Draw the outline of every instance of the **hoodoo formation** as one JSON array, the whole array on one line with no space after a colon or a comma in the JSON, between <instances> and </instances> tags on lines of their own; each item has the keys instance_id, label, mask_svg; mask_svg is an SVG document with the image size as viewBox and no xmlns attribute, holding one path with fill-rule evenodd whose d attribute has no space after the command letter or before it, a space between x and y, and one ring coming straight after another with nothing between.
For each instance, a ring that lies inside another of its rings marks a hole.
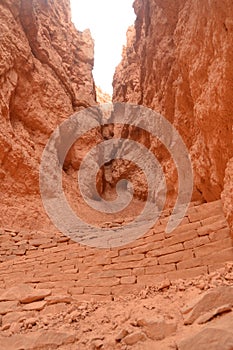
<instances>
[{"instance_id":1,"label":"hoodoo formation","mask_svg":"<svg viewBox=\"0 0 233 350\"><path fill-rule=\"evenodd\" d=\"M113 79L113 101L148 107L164 116L178 131L187 147L193 167L194 177L192 200L179 226L171 233L166 233L166 226L171 216L178 190L178 175L175 163L165 146L144 130L127 125L122 126L111 123L103 126L99 125L81 137L70 150L62 167L64 192L74 211L91 224L93 235L96 228L117 230L130 222L134 233L147 222L135 222L135 216L145 203L148 191L142 171L129 161L113 159L100 168L96 180L98 193L106 200L116 199L115 186L120 179L127 178L132 182L134 190L133 204L122 212L113 214L99 213L87 206L77 188L77 173L87 152L101 142L119 137L130 139L142 144L156 156L165 174L167 187L166 205L157 222L150 230L133 242L106 249L100 249L79 244L63 234L52 224L42 204L39 187L39 170L42 153L53 131L73 114L109 101L110 97L95 86L92 74L94 62L94 43L89 30L77 31L71 20L69 0L2 0L0 4L0 189L0 350L74 349L195 350L229 350L233 348L232 324L233 316L233 48L233 4L231 0L135 0L133 5L136 15L135 24L128 29L126 45ZM92 165L86 171L92 171Z\"/></svg>"}]
</instances>

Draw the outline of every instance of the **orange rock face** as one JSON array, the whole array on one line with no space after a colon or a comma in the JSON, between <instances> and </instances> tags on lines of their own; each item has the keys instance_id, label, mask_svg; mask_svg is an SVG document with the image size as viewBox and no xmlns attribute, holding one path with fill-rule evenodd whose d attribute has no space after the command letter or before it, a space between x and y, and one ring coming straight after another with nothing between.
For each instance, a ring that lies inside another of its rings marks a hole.
<instances>
[{"instance_id":1,"label":"orange rock face","mask_svg":"<svg viewBox=\"0 0 233 350\"><path fill-rule=\"evenodd\" d=\"M96 94L97 102L101 104L107 103L111 103L111 96L107 93L103 92L101 88L97 86L96 87Z\"/></svg>"},{"instance_id":2,"label":"orange rock face","mask_svg":"<svg viewBox=\"0 0 233 350\"><path fill-rule=\"evenodd\" d=\"M1 124L0 135L0 186L2 210L2 225L9 225L17 219L21 223L27 220L27 214L35 218L40 214L39 205L36 201L38 197L38 176L40 157L49 136L55 128L59 124L80 108L95 104L95 90L92 76L94 44L89 31L79 32L75 29L71 21L69 1L63 0L48 1L3 0L0 5L1 38L0 43L0 120ZM18 211L19 207L30 207L28 212L21 215ZM34 205L27 205L28 201L33 201Z\"/></svg>"},{"instance_id":3,"label":"orange rock face","mask_svg":"<svg viewBox=\"0 0 233 350\"><path fill-rule=\"evenodd\" d=\"M116 71L114 79L114 101L131 102L144 105L162 113L178 129L188 148L192 159L195 176L194 200L210 201L219 199L224 187L222 197L227 218L232 222L232 162L233 148L232 144L233 104L232 100L233 86L232 53L233 7L231 2L226 0L222 4L179 0L174 3L170 0L160 1L136 0L134 6L137 17L135 26L128 29L128 44L123 51L123 59ZM30 221L28 228L44 228L48 226L39 196L38 177L41 154L48 139L55 127L76 111L96 103L96 93L92 75L93 61L93 43L89 31L80 32L76 31L71 21L68 0L27 1L3 0L0 5L1 36L0 45L0 119L1 123L0 138L0 184L2 219L2 226L22 227ZM101 140L124 135L142 143L156 154L166 173L170 203L177 192L177 173L175 165L165 148L148 135L133 128L110 128L102 130L94 130L93 134L82 138L77 147L71 150L64 165L65 189L69 198L73 196L73 186L69 180L76 181L76 172L86 151ZM133 182L136 197L144 200L148 192L142 173L132 164L117 160L100 171L97 184L100 193L114 187L120 178L127 177ZM100 103L108 101L109 97L99 93L97 88Z\"/></svg>"},{"instance_id":4,"label":"orange rock face","mask_svg":"<svg viewBox=\"0 0 233 350\"><path fill-rule=\"evenodd\" d=\"M231 1L215 2L184 0L175 1L167 0L163 1L157 0L135 0L134 7L137 16L135 27L131 27L128 32L128 45L124 48L122 61L117 68L114 77L114 101L130 102L147 106L163 114L179 131L188 148L192 159L195 177L194 198L210 201L220 198L224 185L224 177L227 164L233 153L232 133L233 117L233 71L232 67L233 59L232 47L233 43L233 5ZM226 176L225 195L223 196L228 217L232 219L232 170L231 161ZM168 186L174 187L174 166L168 158L164 155L162 163L168 175ZM158 149L157 154L161 153Z\"/></svg>"},{"instance_id":5,"label":"orange rock face","mask_svg":"<svg viewBox=\"0 0 233 350\"><path fill-rule=\"evenodd\" d=\"M222 200L224 204L224 210L229 223L232 231L233 233L233 157L229 162L227 166L225 178L225 183L224 190L222 194Z\"/></svg>"}]
</instances>

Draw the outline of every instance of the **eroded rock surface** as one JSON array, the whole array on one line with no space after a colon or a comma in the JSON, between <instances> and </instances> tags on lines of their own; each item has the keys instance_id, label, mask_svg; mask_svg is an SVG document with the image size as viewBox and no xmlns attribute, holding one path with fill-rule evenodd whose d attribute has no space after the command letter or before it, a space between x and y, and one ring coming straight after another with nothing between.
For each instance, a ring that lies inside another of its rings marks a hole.
<instances>
[{"instance_id":1,"label":"eroded rock surface","mask_svg":"<svg viewBox=\"0 0 233 350\"><path fill-rule=\"evenodd\" d=\"M224 186L224 190L222 194L222 200L224 204L223 207L228 221L232 232L233 234L233 158L230 158L232 159L228 162L226 171L225 176Z\"/></svg>"},{"instance_id":2,"label":"eroded rock surface","mask_svg":"<svg viewBox=\"0 0 233 350\"><path fill-rule=\"evenodd\" d=\"M14 1L2 0L0 6L0 20L1 24L0 45L0 120L1 124L0 137L0 184L2 213L1 224L7 223L9 225L18 220L25 224L30 219L36 224L39 215L43 215L43 210L38 202L38 176L41 153L50 135L57 125L81 108L95 104L95 90L92 76L94 44L89 31L78 32L72 23L68 0L44 1L35 0L31 1ZM67 168L77 166L74 160L68 160ZM82 140L83 149L85 149L90 140ZM27 202L32 202L28 206Z\"/></svg>"},{"instance_id":3,"label":"eroded rock surface","mask_svg":"<svg viewBox=\"0 0 233 350\"><path fill-rule=\"evenodd\" d=\"M206 316L206 320L210 319L216 315L222 313L230 309L233 305L233 289L228 287L218 287L214 291L208 292L206 294L201 296L200 300L191 302L192 304L183 309L184 319L185 324L191 324L202 316ZM220 307L224 307L221 313Z\"/></svg>"},{"instance_id":4,"label":"eroded rock surface","mask_svg":"<svg viewBox=\"0 0 233 350\"><path fill-rule=\"evenodd\" d=\"M43 290L38 285L33 288L24 283L7 289L5 294L1 292L3 299L13 299L9 301L0 301L0 311L5 307L5 311L0 317L0 349L10 349L14 350L27 349L58 349L63 350L108 349L120 350L127 349L143 350L160 349L164 350L173 349L186 350L199 348L205 350L207 342L211 350L220 349L228 350L232 349L232 311L228 309L228 314L221 313L210 319L204 324L185 325L182 317L184 306L192 300L199 296L199 313L212 307L214 302L214 296L220 296L215 299L222 302L228 301L232 293L233 280L228 280L227 276L232 268L232 264L226 264L225 268L216 271L212 276L207 274L193 279L172 281L161 290L161 284L155 284L151 287L144 288L127 296L120 295L108 300L102 300L83 298L79 295L59 294L53 289L51 296L45 296L51 292ZM22 303L22 296L26 297L37 296L36 302L31 297L28 304ZM204 281L209 292L205 292L201 286ZM64 288L67 282L59 284ZM195 312L198 311L195 303Z\"/></svg>"},{"instance_id":5,"label":"eroded rock surface","mask_svg":"<svg viewBox=\"0 0 233 350\"><path fill-rule=\"evenodd\" d=\"M189 337L178 344L178 350L193 350L197 349L204 350L206 349L208 343L208 349L212 350L216 350L220 349L225 350L231 350L233 347L233 339L232 330L233 322L232 313L227 317L225 317L210 325L194 335Z\"/></svg>"},{"instance_id":6,"label":"eroded rock surface","mask_svg":"<svg viewBox=\"0 0 233 350\"><path fill-rule=\"evenodd\" d=\"M233 150L232 138L233 110L232 98L233 90L231 82L233 77L232 64L233 60L232 49L233 39L232 35L233 27L232 17L233 13L233 4L229 0L213 2L187 0L171 1L135 0L134 7L137 17L134 27L130 28L127 35L128 43L123 52L123 58L116 70L113 83L114 89L113 100L145 105L161 113L176 127L185 141L192 159L195 175L194 197L210 201L219 198L224 186L224 179L227 163L232 156ZM150 149L154 150L168 175L168 191L172 195L177 190L175 184L176 174L174 165L161 147L153 147L152 141L148 139ZM224 201L226 201L226 210L228 217L232 222L232 205L228 202L232 201L230 178L232 179L231 164L229 164L226 180ZM141 142L146 137L142 132L138 137Z\"/></svg>"}]
</instances>

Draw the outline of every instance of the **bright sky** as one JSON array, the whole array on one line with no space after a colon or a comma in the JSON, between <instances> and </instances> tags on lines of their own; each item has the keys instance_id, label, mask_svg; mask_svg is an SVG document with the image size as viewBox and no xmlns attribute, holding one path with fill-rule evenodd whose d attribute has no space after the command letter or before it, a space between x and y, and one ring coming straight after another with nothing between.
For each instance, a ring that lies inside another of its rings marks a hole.
<instances>
[{"instance_id":1,"label":"bright sky","mask_svg":"<svg viewBox=\"0 0 233 350\"><path fill-rule=\"evenodd\" d=\"M120 63L121 59L122 48L126 41L126 32L129 26L134 23L135 17L134 11L132 7L133 0L71 0L72 19L77 29L82 31L88 28L91 30L92 36L95 42L95 64L93 72L96 85L100 86L103 91L112 94L112 83L115 67Z\"/></svg>"}]
</instances>

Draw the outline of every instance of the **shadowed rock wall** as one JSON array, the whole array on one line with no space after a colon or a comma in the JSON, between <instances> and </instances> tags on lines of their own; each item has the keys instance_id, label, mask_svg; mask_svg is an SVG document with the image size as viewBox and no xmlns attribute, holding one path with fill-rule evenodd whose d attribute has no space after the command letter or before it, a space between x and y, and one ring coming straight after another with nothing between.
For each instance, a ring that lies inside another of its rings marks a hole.
<instances>
[{"instance_id":1,"label":"shadowed rock wall","mask_svg":"<svg viewBox=\"0 0 233 350\"><path fill-rule=\"evenodd\" d=\"M0 42L0 182L2 217L2 223L8 226L15 221L21 222L22 226L31 220L36 227L37 220L44 223L43 211L39 197L38 178L40 158L44 147L50 135L57 125L81 108L87 107L96 103L95 89L92 74L94 58L94 45L89 31L80 32L76 30L71 20L69 0L31 0L10 1L4 0L0 4L0 21L1 25ZM68 158L66 168L76 168L79 161L75 156ZM82 140L83 151L90 145L90 139Z\"/></svg>"}]
</instances>

